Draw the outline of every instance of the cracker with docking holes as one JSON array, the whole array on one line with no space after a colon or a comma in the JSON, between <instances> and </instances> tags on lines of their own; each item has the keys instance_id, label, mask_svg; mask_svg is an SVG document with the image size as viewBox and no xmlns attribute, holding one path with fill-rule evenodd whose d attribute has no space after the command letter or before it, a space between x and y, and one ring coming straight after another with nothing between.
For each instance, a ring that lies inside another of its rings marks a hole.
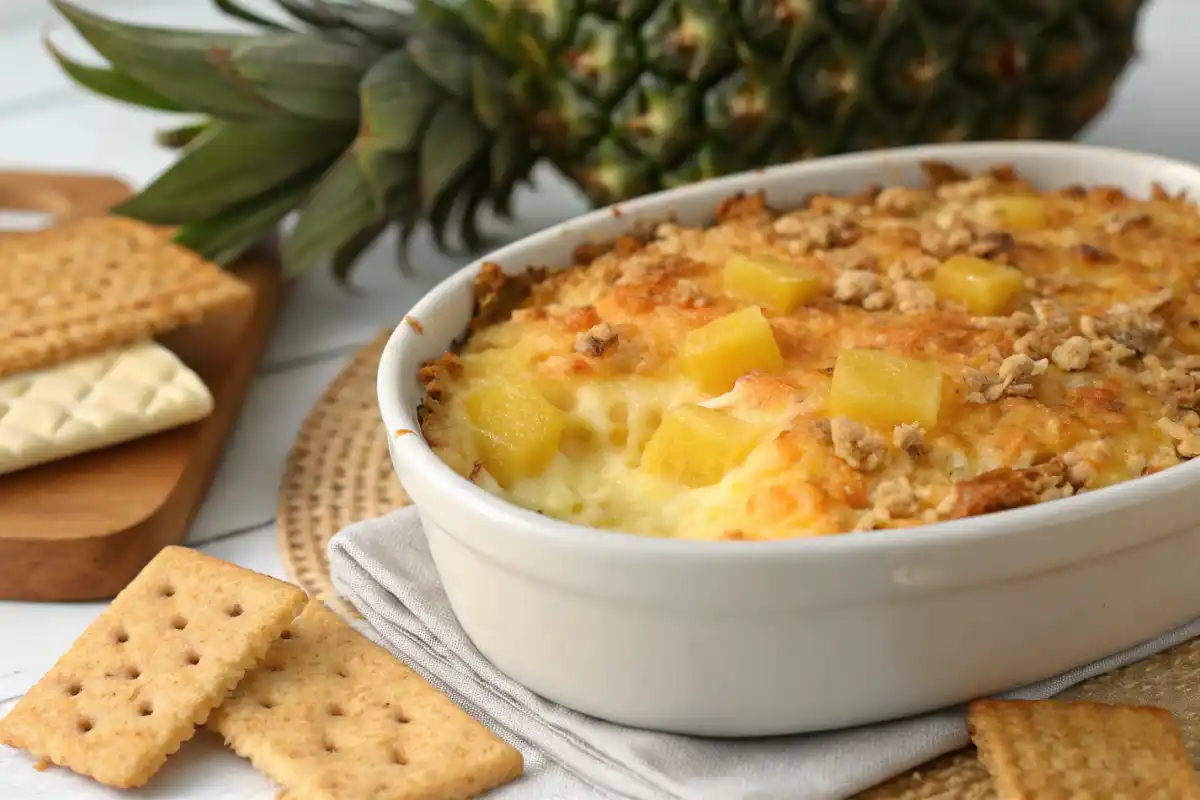
<instances>
[{"instance_id":1,"label":"cracker with docking holes","mask_svg":"<svg viewBox=\"0 0 1200 800\"><path fill-rule=\"evenodd\" d=\"M222 734L232 748L285 788L288 800L429 800L467 800L517 778L523 770L522 756L402 663L337 618L317 601L312 602L226 703L215 711L207 726Z\"/></svg>"},{"instance_id":2,"label":"cracker with docking holes","mask_svg":"<svg viewBox=\"0 0 1200 800\"><path fill-rule=\"evenodd\" d=\"M1125 800L1200 800L1200 782L1189 760L1179 728L1168 710L1147 706L1119 706L1080 701L1014 701L984 700L969 705L968 724L980 757L991 776L1000 800L1073 800L1077 798L1121 798Z\"/></svg>"},{"instance_id":3,"label":"cracker with docking holes","mask_svg":"<svg viewBox=\"0 0 1200 800\"><path fill-rule=\"evenodd\" d=\"M307 596L296 587L185 548L170 546L160 552L75 642L49 671L0 722L0 741L116 788L130 788L144 784L228 695L249 668L259 661L302 608Z\"/></svg>"},{"instance_id":4,"label":"cracker with docking holes","mask_svg":"<svg viewBox=\"0 0 1200 800\"><path fill-rule=\"evenodd\" d=\"M84 219L33 233L0 237L0 376L43 368L77 357L138 341L202 319L205 315L235 307L250 300L249 286L190 250L171 243L161 229L116 216Z\"/></svg>"}]
</instances>

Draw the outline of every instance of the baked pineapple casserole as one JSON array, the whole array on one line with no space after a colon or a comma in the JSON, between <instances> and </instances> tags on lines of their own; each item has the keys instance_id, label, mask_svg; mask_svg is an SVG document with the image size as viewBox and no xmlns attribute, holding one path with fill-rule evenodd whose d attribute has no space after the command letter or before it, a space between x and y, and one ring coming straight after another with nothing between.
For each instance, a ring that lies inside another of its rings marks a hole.
<instances>
[{"instance_id":1,"label":"baked pineapple casserole","mask_svg":"<svg viewBox=\"0 0 1200 800\"><path fill-rule=\"evenodd\" d=\"M761 540L907 527L1050 501L1149 474L1200 454L1200 216L1191 201L1154 185L1143 200L1103 186L1040 191L1005 166L974 175L931 162L926 188L883 187L851 197L815 196L800 210L772 210L759 195L728 198L707 228L664 224L605 246L579 248L573 267L506 278L497 265L485 265L476 282L476 313L462 347L423 367L422 434L447 465L478 485L519 505L570 522L649 536L692 539Z\"/></svg>"}]
</instances>

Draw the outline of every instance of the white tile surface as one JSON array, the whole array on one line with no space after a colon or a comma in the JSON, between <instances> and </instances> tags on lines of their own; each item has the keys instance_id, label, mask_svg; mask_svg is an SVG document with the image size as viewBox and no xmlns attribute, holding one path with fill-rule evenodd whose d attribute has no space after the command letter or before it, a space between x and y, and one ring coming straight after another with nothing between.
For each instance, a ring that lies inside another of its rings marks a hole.
<instances>
[{"instance_id":1,"label":"white tile surface","mask_svg":"<svg viewBox=\"0 0 1200 800\"><path fill-rule=\"evenodd\" d=\"M209 800L274 800L276 793L274 784L245 761L224 746L219 736L202 728L162 769L146 787L132 792L111 789L62 769L52 769L39 773L32 768L36 761L24 753L4 748L0 753L0 797L23 800L128 800L132 797L142 800L189 800L194 797ZM0 716L7 712L8 704L0 703Z\"/></svg>"},{"instance_id":2,"label":"white tile surface","mask_svg":"<svg viewBox=\"0 0 1200 800\"><path fill-rule=\"evenodd\" d=\"M284 576L272 524L258 525L272 519L282 463L303 417L355 345L368 341L379 328L399 320L419 295L464 259L434 253L426 237L411 250L417 280L406 283L395 269L394 242L386 241L365 258L354 280L363 294L349 295L336 288L322 271L307 277L292 291L239 424L190 538L206 551L271 575ZM71 85L42 52L39 35L53 15L46 0L0 0L0 105L0 167L111 171L143 184L171 162L171 154L153 147L154 129L177 121L173 116L140 111L89 96ZM1139 38L1141 58L1121 86L1111 108L1087 135L1089 141L1142 149L1200 162L1200 114L1192 102L1193 76L1200 72L1200 50L1193 41L1200 26L1200 1L1158 0L1148 4ZM101 604L0 603L0 714L46 670L102 608ZM190 800L264 800L274 796L268 781L206 736L187 747L138 797ZM20 800L51 798L115 798L124 796L59 770L36 774L25 756L0 748L0 798ZM138 21L206 26L220 19L207 0L82 0L85 6ZM522 194L518 203L520 226L505 233L512 237L569 216L583 208L578 196L548 172L540 174L536 191ZM87 54L86 48L70 35L55 38L75 54ZM0 214L0 227L30 223ZM264 0L251 0L256 8L269 4Z\"/></svg>"}]
</instances>

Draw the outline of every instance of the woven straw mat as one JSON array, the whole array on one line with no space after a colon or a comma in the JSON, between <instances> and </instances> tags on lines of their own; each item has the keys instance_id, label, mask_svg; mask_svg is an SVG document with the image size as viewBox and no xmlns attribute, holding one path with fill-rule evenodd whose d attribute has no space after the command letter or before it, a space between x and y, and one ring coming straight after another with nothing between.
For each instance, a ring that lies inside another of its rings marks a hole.
<instances>
[{"instance_id":1,"label":"woven straw mat","mask_svg":"<svg viewBox=\"0 0 1200 800\"><path fill-rule=\"evenodd\" d=\"M386 513L409 503L391 468L383 426L376 411L375 369L387 336L386 332L361 350L328 388L304 422L289 458L278 507L278 538L289 574L306 590L346 616L357 615L350 605L337 597L329 577L325 548L332 534L352 523ZM1171 710L1182 727L1193 763L1200 767L1200 642L1200 638L1125 668L1088 681L1064 693L1060 698L1087 699L1103 702L1155 704ZM997 800L985 771L970 748L937 759L909 773L897 777L858 796L858 800Z\"/></svg>"}]
</instances>

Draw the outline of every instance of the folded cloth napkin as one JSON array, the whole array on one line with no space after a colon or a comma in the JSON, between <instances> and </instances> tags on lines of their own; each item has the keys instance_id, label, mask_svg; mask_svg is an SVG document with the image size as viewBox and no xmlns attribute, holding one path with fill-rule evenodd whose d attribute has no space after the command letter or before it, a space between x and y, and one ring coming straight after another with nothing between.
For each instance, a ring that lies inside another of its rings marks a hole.
<instances>
[{"instance_id":1,"label":"folded cloth napkin","mask_svg":"<svg viewBox=\"0 0 1200 800\"><path fill-rule=\"evenodd\" d=\"M892 722L827 733L740 740L714 740L627 728L577 713L539 697L503 675L475 649L458 624L442 591L415 509L409 508L352 526L339 533L328 546L334 586L364 616L363 632L413 667L420 674L524 753L526 775L494 793L495 800L588 800L593 797L644 800L840 800L903 771L969 743L963 708L955 708ZM1009 693L1003 696L1042 700L1085 680L1200 635L1200 618L1146 643L1057 677Z\"/></svg>"}]
</instances>

